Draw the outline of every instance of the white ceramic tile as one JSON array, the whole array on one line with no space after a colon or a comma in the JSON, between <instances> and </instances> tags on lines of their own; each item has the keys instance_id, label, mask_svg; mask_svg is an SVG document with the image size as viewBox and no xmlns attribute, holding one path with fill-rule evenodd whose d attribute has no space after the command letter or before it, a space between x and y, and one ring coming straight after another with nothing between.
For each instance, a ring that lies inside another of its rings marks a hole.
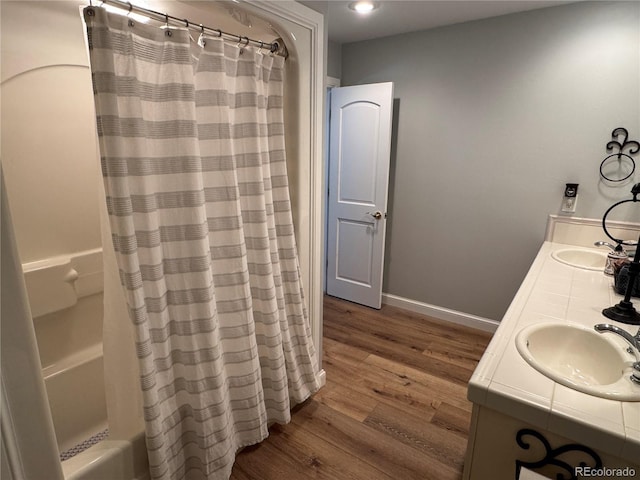
<instances>
[{"instance_id":1,"label":"white ceramic tile","mask_svg":"<svg viewBox=\"0 0 640 480\"><path fill-rule=\"evenodd\" d=\"M585 394L559 384L554 392L553 405L553 410L566 406L575 411L583 412L592 419L600 419L604 421L608 424L616 425L620 427L624 427L622 404L630 402L621 402Z\"/></svg>"},{"instance_id":2,"label":"white ceramic tile","mask_svg":"<svg viewBox=\"0 0 640 480\"><path fill-rule=\"evenodd\" d=\"M610 300L610 294L608 285L596 283L592 284L579 283L573 282L570 293L572 300L584 301L588 304L606 305Z\"/></svg>"},{"instance_id":3,"label":"white ceramic tile","mask_svg":"<svg viewBox=\"0 0 640 480\"><path fill-rule=\"evenodd\" d=\"M467 396L469 400L480 405L484 405L486 401L486 393L488 389L494 372L497 366L497 362L494 361L495 351L488 351L488 348L483 355L472 376L469 382Z\"/></svg>"},{"instance_id":4,"label":"white ceramic tile","mask_svg":"<svg viewBox=\"0 0 640 480\"><path fill-rule=\"evenodd\" d=\"M527 363L518 352L513 339L510 345L507 346L492 379L495 382L508 386L514 390L518 390L540 398L552 400L553 388L554 382L536 370Z\"/></svg>"},{"instance_id":5,"label":"white ceramic tile","mask_svg":"<svg viewBox=\"0 0 640 480\"><path fill-rule=\"evenodd\" d=\"M607 321L600 311L608 305L605 303L601 306L586 306L577 301L572 299L567 310L566 321L574 322L589 326Z\"/></svg>"},{"instance_id":6,"label":"white ceramic tile","mask_svg":"<svg viewBox=\"0 0 640 480\"><path fill-rule=\"evenodd\" d=\"M622 451L626 438L623 420L621 402L601 398L584 394L560 385L556 385L549 422L549 426L552 431L583 443L593 448L601 449L613 455L619 455Z\"/></svg>"},{"instance_id":7,"label":"white ceramic tile","mask_svg":"<svg viewBox=\"0 0 640 480\"><path fill-rule=\"evenodd\" d=\"M553 305L564 307L568 305L570 299L570 295L562 295L555 293L549 292L545 292L534 290L529 296L527 303L527 310L531 303L543 302L548 304Z\"/></svg>"},{"instance_id":8,"label":"white ceramic tile","mask_svg":"<svg viewBox=\"0 0 640 480\"><path fill-rule=\"evenodd\" d=\"M516 330L514 331L518 331L527 326L535 324L546 323L558 322L560 320L558 318L545 315L538 313L525 310L523 312L518 320L518 324Z\"/></svg>"},{"instance_id":9,"label":"white ceramic tile","mask_svg":"<svg viewBox=\"0 0 640 480\"><path fill-rule=\"evenodd\" d=\"M626 428L626 441L624 445L620 456L622 458L640 466L640 429Z\"/></svg>"},{"instance_id":10,"label":"white ceramic tile","mask_svg":"<svg viewBox=\"0 0 640 480\"><path fill-rule=\"evenodd\" d=\"M547 430L548 426L551 398L537 396L519 389L514 389L509 386L493 381L487 393L485 405L501 413L537 426Z\"/></svg>"},{"instance_id":11,"label":"white ceramic tile","mask_svg":"<svg viewBox=\"0 0 640 480\"><path fill-rule=\"evenodd\" d=\"M586 286L592 286L595 288L599 288L604 287L609 285L612 277L604 274L604 270L602 271L596 271L581 269L577 268L573 276L573 283L577 285Z\"/></svg>"},{"instance_id":12,"label":"white ceramic tile","mask_svg":"<svg viewBox=\"0 0 640 480\"><path fill-rule=\"evenodd\" d=\"M629 444L633 444L636 448L640 448L640 429L627 428L626 430L627 434L627 439ZM639 460L640 460L640 454L635 458Z\"/></svg>"},{"instance_id":13,"label":"white ceramic tile","mask_svg":"<svg viewBox=\"0 0 640 480\"><path fill-rule=\"evenodd\" d=\"M487 391L488 391L490 384L490 379L485 378L478 376L474 373L468 384L467 397L468 400L475 404L484 405L486 404Z\"/></svg>"},{"instance_id":14,"label":"white ceramic tile","mask_svg":"<svg viewBox=\"0 0 640 480\"><path fill-rule=\"evenodd\" d=\"M540 279L544 281L549 280L553 278L557 280L571 280L574 274L574 268L567 265L561 263L557 261L552 258L550 253L545 253L548 257L547 261L544 264L544 271L540 273Z\"/></svg>"},{"instance_id":15,"label":"white ceramic tile","mask_svg":"<svg viewBox=\"0 0 640 480\"><path fill-rule=\"evenodd\" d=\"M564 319L566 315L568 307L568 297L564 297L567 299L565 304L560 304L556 303L540 298L534 301L528 302L526 307L528 311L552 317L559 319Z\"/></svg>"},{"instance_id":16,"label":"white ceramic tile","mask_svg":"<svg viewBox=\"0 0 640 480\"><path fill-rule=\"evenodd\" d=\"M571 277L573 274L574 268L553 258L553 252L571 247L570 245L564 244L545 243L539 252L535 260L543 263L544 270L541 275L552 274L562 276Z\"/></svg>"},{"instance_id":17,"label":"white ceramic tile","mask_svg":"<svg viewBox=\"0 0 640 480\"><path fill-rule=\"evenodd\" d=\"M486 371L489 369L489 358L485 359L485 356L497 357L499 358L507 344L508 340L516 326L514 322L501 323L498 328L494 334L481 359L478 366ZM494 366L490 369L493 370Z\"/></svg>"},{"instance_id":18,"label":"white ceramic tile","mask_svg":"<svg viewBox=\"0 0 640 480\"><path fill-rule=\"evenodd\" d=\"M570 278L559 278L555 275L549 275L545 277L541 277L536 281L535 286L536 291L569 296L571 292L572 283Z\"/></svg>"},{"instance_id":19,"label":"white ceramic tile","mask_svg":"<svg viewBox=\"0 0 640 480\"><path fill-rule=\"evenodd\" d=\"M627 428L634 429L640 431L640 402L623 402L622 405L624 423Z\"/></svg>"},{"instance_id":20,"label":"white ceramic tile","mask_svg":"<svg viewBox=\"0 0 640 480\"><path fill-rule=\"evenodd\" d=\"M623 294L618 294L612 286L609 290L610 300L610 305L614 305L618 303L625 298ZM636 306L640 303L636 297L632 297L631 300Z\"/></svg>"}]
</instances>

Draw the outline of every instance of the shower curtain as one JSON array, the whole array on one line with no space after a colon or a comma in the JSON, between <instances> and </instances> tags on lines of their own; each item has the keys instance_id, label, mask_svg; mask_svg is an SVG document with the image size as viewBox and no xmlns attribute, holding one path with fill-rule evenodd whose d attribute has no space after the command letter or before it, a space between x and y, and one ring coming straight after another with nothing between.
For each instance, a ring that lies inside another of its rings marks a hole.
<instances>
[{"instance_id":1,"label":"shower curtain","mask_svg":"<svg viewBox=\"0 0 640 480\"><path fill-rule=\"evenodd\" d=\"M292 405L303 401L318 389L316 358L303 296L292 221L286 169L283 115L283 58L210 37L196 44L187 29L153 27L89 6L84 11L90 55L102 169L111 234L122 284L135 334L150 470L153 479L228 479L237 450L265 439L271 422L287 423Z\"/></svg>"}]
</instances>

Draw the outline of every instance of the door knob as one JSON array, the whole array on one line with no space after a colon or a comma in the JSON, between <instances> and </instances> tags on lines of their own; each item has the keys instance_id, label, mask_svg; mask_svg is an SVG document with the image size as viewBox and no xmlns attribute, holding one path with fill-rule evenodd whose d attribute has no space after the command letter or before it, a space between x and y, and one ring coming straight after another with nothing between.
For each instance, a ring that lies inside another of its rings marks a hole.
<instances>
[{"instance_id":1,"label":"door knob","mask_svg":"<svg viewBox=\"0 0 640 480\"><path fill-rule=\"evenodd\" d=\"M377 220L381 219L383 215L380 211L375 211L377 212L368 212L371 216Z\"/></svg>"}]
</instances>

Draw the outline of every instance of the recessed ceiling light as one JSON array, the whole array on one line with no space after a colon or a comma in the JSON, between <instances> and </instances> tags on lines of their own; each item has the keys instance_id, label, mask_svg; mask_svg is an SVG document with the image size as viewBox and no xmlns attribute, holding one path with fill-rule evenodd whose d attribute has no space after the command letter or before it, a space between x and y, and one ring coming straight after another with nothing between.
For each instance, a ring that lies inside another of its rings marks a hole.
<instances>
[{"instance_id":1,"label":"recessed ceiling light","mask_svg":"<svg viewBox=\"0 0 640 480\"><path fill-rule=\"evenodd\" d=\"M361 0L359 1L353 2L349 4L349 8L357 12L362 14L366 14L378 8L378 4L371 1L365 0Z\"/></svg>"}]
</instances>

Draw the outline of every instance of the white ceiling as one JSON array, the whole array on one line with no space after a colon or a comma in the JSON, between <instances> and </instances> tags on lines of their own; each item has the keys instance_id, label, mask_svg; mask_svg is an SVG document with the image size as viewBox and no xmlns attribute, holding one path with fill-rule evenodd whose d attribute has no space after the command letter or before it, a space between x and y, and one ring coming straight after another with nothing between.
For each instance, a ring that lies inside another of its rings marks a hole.
<instances>
[{"instance_id":1,"label":"white ceiling","mask_svg":"<svg viewBox=\"0 0 640 480\"><path fill-rule=\"evenodd\" d=\"M361 15L347 8L351 1L335 0L298 0L303 4L324 14L330 40L339 43L348 43L427 29L474 20L569 3L572 0L496 0L492 1L476 0L378 0L379 8L367 15Z\"/></svg>"}]
</instances>

